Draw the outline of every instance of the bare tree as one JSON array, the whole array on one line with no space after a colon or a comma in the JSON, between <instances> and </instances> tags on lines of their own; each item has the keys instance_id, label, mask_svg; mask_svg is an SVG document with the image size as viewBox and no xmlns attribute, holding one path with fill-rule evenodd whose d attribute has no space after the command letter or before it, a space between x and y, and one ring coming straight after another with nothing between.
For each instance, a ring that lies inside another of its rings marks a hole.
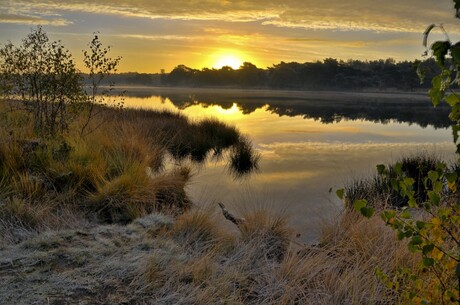
<instances>
[{"instance_id":1,"label":"bare tree","mask_svg":"<svg viewBox=\"0 0 460 305\"><path fill-rule=\"evenodd\" d=\"M80 131L80 135L84 136L99 126L94 127L92 130L88 130L88 126L92 119L99 115L104 110L99 106L105 106L110 103L113 106L121 110L123 106L123 99L121 94L115 96L115 100L111 100L114 87L114 83L109 81L107 85L103 82L108 79L110 75L116 72L120 61L121 57L112 58L107 55L110 51L110 46L104 47L101 42L97 33L94 33L94 36L92 40L88 45L90 50L83 50L84 60L84 64L88 71L89 85L86 105L88 106L86 119ZM103 119L99 125L104 123Z\"/></svg>"}]
</instances>

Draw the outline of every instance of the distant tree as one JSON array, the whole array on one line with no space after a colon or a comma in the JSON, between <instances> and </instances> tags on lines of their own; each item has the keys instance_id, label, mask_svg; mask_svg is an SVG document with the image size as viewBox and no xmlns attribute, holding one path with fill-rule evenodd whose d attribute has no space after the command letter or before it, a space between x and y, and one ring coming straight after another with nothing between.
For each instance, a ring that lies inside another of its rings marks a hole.
<instances>
[{"instance_id":1,"label":"distant tree","mask_svg":"<svg viewBox=\"0 0 460 305\"><path fill-rule=\"evenodd\" d=\"M167 83L173 85L187 85L191 83L197 70L193 69L181 64L174 68L169 74L166 78Z\"/></svg>"},{"instance_id":2,"label":"distant tree","mask_svg":"<svg viewBox=\"0 0 460 305\"><path fill-rule=\"evenodd\" d=\"M218 81L218 85L225 86L227 86L236 85L237 81L236 82L236 77L237 73L232 67L228 66L223 66L218 70L217 77Z\"/></svg>"},{"instance_id":3,"label":"distant tree","mask_svg":"<svg viewBox=\"0 0 460 305\"><path fill-rule=\"evenodd\" d=\"M298 78L299 74L298 73L300 64L294 62L288 63L282 62L279 64L275 65L271 68L269 68L269 86L275 88L294 88L298 86Z\"/></svg>"},{"instance_id":4,"label":"distant tree","mask_svg":"<svg viewBox=\"0 0 460 305\"><path fill-rule=\"evenodd\" d=\"M258 68L253 64L249 62L244 62L237 71L238 79L239 84L245 87L249 87L258 86L262 84L264 72L263 70Z\"/></svg>"},{"instance_id":5,"label":"distant tree","mask_svg":"<svg viewBox=\"0 0 460 305\"><path fill-rule=\"evenodd\" d=\"M321 61L301 63L295 62L281 62L266 69L261 69L249 62L243 63L236 71L230 67L223 67L219 69L204 68L199 71L180 64L170 73L165 76L165 84L172 85L201 86L225 86L262 87L281 89L338 90L356 90L372 88L383 90L389 89L404 90L410 90L426 87L429 85L422 85L414 72L417 62L397 62L392 58L370 61L351 60L345 61L332 58L327 58ZM432 79L439 71L433 60L429 59L425 62L428 68L427 79Z\"/></svg>"},{"instance_id":6,"label":"distant tree","mask_svg":"<svg viewBox=\"0 0 460 305\"><path fill-rule=\"evenodd\" d=\"M0 65L1 85L3 93L12 100L20 101L22 106L33 114L34 130L43 135L54 136L59 132L66 131L72 118L72 106L83 100L84 95L81 77L70 54L59 41L51 42L40 26L35 29L23 40L21 46L15 46L9 41L0 51Z\"/></svg>"}]
</instances>

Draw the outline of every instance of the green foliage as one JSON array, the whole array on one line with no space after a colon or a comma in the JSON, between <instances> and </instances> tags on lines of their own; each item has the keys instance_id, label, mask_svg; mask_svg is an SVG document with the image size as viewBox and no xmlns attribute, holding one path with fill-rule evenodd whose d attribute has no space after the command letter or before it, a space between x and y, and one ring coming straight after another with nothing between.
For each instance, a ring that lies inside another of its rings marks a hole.
<instances>
[{"instance_id":1,"label":"green foliage","mask_svg":"<svg viewBox=\"0 0 460 305\"><path fill-rule=\"evenodd\" d=\"M367 200L363 199L359 200L355 200L353 203L353 206L356 211L360 213L364 216L368 218L372 217L374 213L374 208L366 206L368 205L368 204Z\"/></svg>"},{"instance_id":2,"label":"green foliage","mask_svg":"<svg viewBox=\"0 0 460 305\"><path fill-rule=\"evenodd\" d=\"M336 191L336 195L342 200L344 199L344 189L342 188L343 189L339 189Z\"/></svg>"},{"instance_id":3,"label":"green foliage","mask_svg":"<svg viewBox=\"0 0 460 305\"><path fill-rule=\"evenodd\" d=\"M431 48L433 52L433 56L435 57L436 61L439 65L444 66L445 60L445 58L449 51L452 44L448 41L438 41L434 43L433 43L431 47Z\"/></svg>"},{"instance_id":4,"label":"green foliage","mask_svg":"<svg viewBox=\"0 0 460 305\"><path fill-rule=\"evenodd\" d=\"M453 123L454 144L457 144L457 153L460 153L460 147L458 144L458 132L460 124L460 107L459 103L460 98L457 93L452 88L453 85L460 85L460 42L452 43L446 33L442 25L431 25L425 32L424 45L426 46L426 41L430 32L434 28L440 28L445 34L446 40L434 42L427 50L426 55L430 49L441 71L438 75L433 78L432 83L432 87L429 92L429 95L435 107L444 100L451 108L451 111L449 117ZM458 8L460 2L454 0L455 4L457 19L458 17Z\"/></svg>"},{"instance_id":5,"label":"green foliage","mask_svg":"<svg viewBox=\"0 0 460 305\"><path fill-rule=\"evenodd\" d=\"M408 202L405 197L407 192L411 192L417 204L419 204L425 201L429 195L429 185L425 185L424 177L426 177L430 171L435 170L437 165L441 160L435 156L422 154L402 158L397 163L386 166L382 164L377 165L377 175L364 179L355 180L345 186L344 196L347 207L352 207L354 201L363 199L367 200L369 206L377 209L381 209L385 207L400 208L407 206ZM400 190L400 183L398 179L403 177L401 181L402 190ZM413 182L412 186L408 187L406 186Z\"/></svg>"},{"instance_id":6,"label":"green foliage","mask_svg":"<svg viewBox=\"0 0 460 305\"><path fill-rule=\"evenodd\" d=\"M376 274L386 287L400 294L400 301L405 304L460 304L459 290L460 286L460 205L457 188L459 178L455 167L451 168L442 162L438 162L434 168L426 172L421 178L423 183L424 193L416 192L416 183L420 183L419 177L415 177L404 171L401 163L388 168L383 165L377 165L378 174L391 182L391 187L406 199L407 206L399 210L393 209L381 211L381 218L395 231L398 240L407 240L408 249L412 252L420 255L420 265L414 270L401 267L395 277L391 279L381 270L376 270ZM444 101L452 108L449 117L453 123L453 140L457 147L457 153L460 154L460 146L458 142L460 126L460 96L452 89L452 85L460 85L460 43L452 44L442 26L432 24L425 30L423 45L427 46L428 36L433 29L439 27L446 35L447 40L434 42L426 53L430 50L442 72L433 79L429 95L435 107ZM364 216L369 217L366 200L354 200L353 207ZM456 14L459 19L460 1L454 0ZM456 73L456 77L452 80L452 73ZM418 72L420 77L423 73Z\"/></svg>"},{"instance_id":7,"label":"green foliage","mask_svg":"<svg viewBox=\"0 0 460 305\"><path fill-rule=\"evenodd\" d=\"M393 189L399 192L406 198L407 206L399 210L389 209L382 211L380 216L396 233L397 240L407 240L408 249L414 253L418 253L421 257L419 268L414 270L402 268L398 271L397 276L390 280L381 270L377 270L376 274L389 289L393 289L400 294L402 303L419 304L455 304L459 301L458 290L458 273L460 239L460 205L456 196L458 178L456 172L440 161L434 170L428 171L423 180L427 195L422 202L414 190L415 179L407 176L407 172L402 170L401 164L388 167L381 165L377 166L378 173L386 180L391 180ZM353 205L354 209L366 217L371 217L373 211L369 211L366 200L354 200Z\"/></svg>"}]
</instances>

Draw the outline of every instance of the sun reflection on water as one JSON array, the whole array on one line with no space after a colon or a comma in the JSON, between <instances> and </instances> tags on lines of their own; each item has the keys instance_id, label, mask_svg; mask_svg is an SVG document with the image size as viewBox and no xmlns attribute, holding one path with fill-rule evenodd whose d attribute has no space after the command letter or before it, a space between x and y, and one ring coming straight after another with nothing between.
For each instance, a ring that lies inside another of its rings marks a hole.
<instances>
[{"instance_id":1,"label":"sun reflection on water","mask_svg":"<svg viewBox=\"0 0 460 305\"><path fill-rule=\"evenodd\" d=\"M235 126L252 140L254 146L261 154L260 173L244 181L236 181L226 175L224 165L220 162L210 161L207 166L199 170L189 191L192 198L198 202L205 200L206 202L221 201L230 207L244 200L241 190L243 186L250 189L253 195L279 205L289 206L288 210L296 227L307 230L317 226L319 216L334 213L341 204L334 195L328 192L331 187L338 188L351 179L375 173L375 164L393 162L402 156L419 152L434 153L442 156L451 157L456 149L452 143L450 131L446 129L423 128L414 124L391 122L383 124L360 120L355 121L344 119L339 122L324 124L319 121L301 116L282 116L273 112L266 106L256 108L245 114L237 102L225 103L228 107L217 105L204 105L194 102L179 110L170 99L157 97L145 99L128 97L125 101L125 107L164 109L182 113L193 119L200 119L212 117Z\"/></svg>"}]
</instances>

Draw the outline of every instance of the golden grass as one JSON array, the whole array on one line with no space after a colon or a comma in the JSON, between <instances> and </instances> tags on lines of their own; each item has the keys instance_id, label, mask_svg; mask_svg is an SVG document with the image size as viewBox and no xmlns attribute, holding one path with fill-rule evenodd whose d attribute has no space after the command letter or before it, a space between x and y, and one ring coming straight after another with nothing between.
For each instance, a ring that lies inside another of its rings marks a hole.
<instances>
[{"instance_id":1,"label":"golden grass","mask_svg":"<svg viewBox=\"0 0 460 305\"><path fill-rule=\"evenodd\" d=\"M11 111L6 101L0 101L0 199L13 197L26 200L31 206L45 205L49 207L49 215L44 215L31 229L39 231L51 222L56 223L57 213L63 209L75 211L66 215L83 215L92 222L126 223L155 211L161 211L177 216L193 206L186 193L185 188L191 176L191 169L184 166L166 170L165 162L172 157L177 160L188 159L191 164L205 161L210 154L222 154L225 149L229 150L242 139L236 128L212 119L195 122L178 113L160 112L130 109L121 112L110 108L97 108L97 114L86 130L85 136L80 136L80 129L85 120L84 113L79 113L71 125L70 131L55 138L38 138L33 132L33 126L30 114L20 111ZM67 219L62 219L62 224L66 223Z\"/></svg>"},{"instance_id":2,"label":"golden grass","mask_svg":"<svg viewBox=\"0 0 460 305\"><path fill-rule=\"evenodd\" d=\"M152 115L128 111L124 117L108 109L92 123L96 126L104 121L100 128L95 129L85 137L80 137L78 131L78 117L72 130L56 139L46 139L35 138L32 132L32 125L27 113L21 112L8 112L5 103L0 102L2 120L0 122L0 198L14 197L20 200L25 200L33 207L48 206L48 215L43 215L36 221L26 221L34 231L45 227L46 223L55 222L57 214L65 206L79 215L86 213L88 218L106 222L128 222L157 210L173 210L177 214L191 206L184 189L190 177L189 169L184 168L168 172L164 170L166 148L162 140L164 133L157 133L151 128L142 129L142 124L146 125ZM166 114L154 114L164 122L182 120L183 117ZM24 218L24 209L13 209L0 205L0 210L8 210L9 215L16 211L19 218ZM106 120L109 116L117 119ZM67 220L61 219L64 226Z\"/></svg>"},{"instance_id":3,"label":"golden grass","mask_svg":"<svg viewBox=\"0 0 460 305\"><path fill-rule=\"evenodd\" d=\"M189 211L179 218L169 233L163 236L173 237L176 247L174 256L157 250L147 260L141 271L145 282L137 284L160 305L167 295L170 302L180 304L204 302L210 304L396 304L399 296L384 286L374 273L378 267L392 277L400 266L412 267L418 262L413 255L408 253L405 245L397 241L389 228L378 218L367 220L354 214L344 213L339 221L324 224L321 245L301 247L289 245L291 235L284 218L267 209L263 211L256 209L245 215L245 225L241 227L241 234L231 237L228 232L223 233L210 216L209 211ZM269 253L275 249L280 253L280 247L274 246L273 239L285 247L282 258Z\"/></svg>"},{"instance_id":4,"label":"golden grass","mask_svg":"<svg viewBox=\"0 0 460 305\"><path fill-rule=\"evenodd\" d=\"M172 238L181 244L193 251L205 252L211 249L217 245L221 246L229 241L229 237L221 230L219 226L210 216L210 210L203 208L197 208L178 217L170 233Z\"/></svg>"},{"instance_id":5,"label":"golden grass","mask_svg":"<svg viewBox=\"0 0 460 305\"><path fill-rule=\"evenodd\" d=\"M77 280L100 281L115 291L118 298L144 304L396 304L399 296L386 288L375 275L376 268L380 268L392 278L399 266L411 268L418 262L378 217L366 220L349 211L345 211L339 220L324 225L318 246L300 247L291 243L292 231L284 214L267 206L252 206L238 215L245 219L238 232L226 232L212 216L212 209L193 209L184 189L190 178L190 168L183 167L165 171L165 153L185 153L190 159L208 154L205 145L192 147L185 139L189 134L172 131L180 126L196 131L200 123L191 123L178 114L129 111L82 138L72 132L58 139L45 139L42 146L25 151L24 145L34 139L26 120L18 114L0 122L0 138L0 201L0 247L26 239L51 229L94 227L98 222L133 223L124 227L117 225L100 228L101 232L91 233L104 242L84 237L88 233L75 231L59 239L59 243L46 246L46 253L40 258L49 270L77 272L80 265L85 267ZM228 140L235 136L234 129L227 130L213 120L202 122L201 138L207 134L215 142L224 141L214 147L217 151L228 144L219 134L228 133ZM174 223L151 228L144 216L159 211L177 216ZM52 260L63 260L59 252L71 257L72 270ZM49 291L58 291L54 285L61 283L53 277ZM71 148L68 152L60 151L66 142ZM223 129L217 134L212 133L216 125ZM79 240L77 244L69 246L71 240ZM118 284L104 282L106 278ZM82 244L91 248L81 250ZM124 246L125 241L129 241L129 247ZM108 259L109 255L120 260ZM114 115L109 110L106 116ZM176 151L184 147L184 152ZM27 282L27 277L19 279Z\"/></svg>"}]
</instances>

